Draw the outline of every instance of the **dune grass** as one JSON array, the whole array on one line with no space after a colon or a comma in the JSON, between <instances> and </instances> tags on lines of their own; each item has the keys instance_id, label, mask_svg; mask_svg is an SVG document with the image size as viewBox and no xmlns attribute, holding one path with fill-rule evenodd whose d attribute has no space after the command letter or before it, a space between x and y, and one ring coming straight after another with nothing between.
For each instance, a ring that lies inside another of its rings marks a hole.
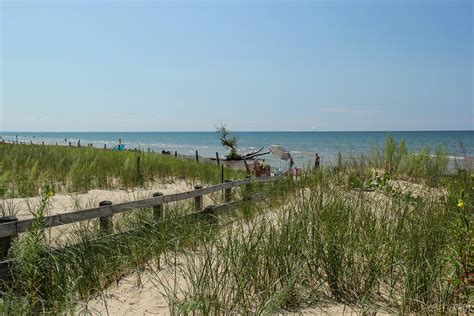
<instances>
[{"instance_id":1,"label":"dune grass","mask_svg":"<svg viewBox=\"0 0 474 316\"><path fill-rule=\"evenodd\" d=\"M191 160L183 159L177 159L173 157L151 153L135 152L117 152L89 147L81 148L57 146L22 145L0 144L0 197L25 197L38 195L39 190L46 182L54 192L83 192L91 189L134 188L160 179L179 178L192 182L217 183L221 181L221 170L218 166L207 163L197 163ZM225 178L244 178L244 173L225 167Z\"/></svg>"},{"instance_id":2,"label":"dune grass","mask_svg":"<svg viewBox=\"0 0 474 316\"><path fill-rule=\"evenodd\" d=\"M129 273L137 272L138 277L147 267L160 271L162 257L168 252L189 249L197 249L204 244L211 243L219 231L219 226L212 220L208 220L207 216L191 217L187 216L194 212L194 203L187 201L165 205L163 216L159 221L154 216L151 208L139 209L116 216L113 235L103 235L94 219L70 229L60 242L46 239L43 223L44 214L48 206L51 189L43 186L40 206L35 213L35 223L31 229L16 240L10 252L12 262L13 280L4 287L3 304L0 304L0 310L6 314L14 314L73 313L78 310L77 301L84 304L83 312L87 312L87 301L102 294L109 286ZM250 218L252 215L263 211L263 207L249 200L245 200L238 208L237 218ZM264 191L273 191L268 187L254 184L244 190L235 190L235 198ZM213 196L215 204L223 203L223 196ZM236 221L232 216L229 221Z\"/></svg>"},{"instance_id":3,"label":"dune grass","mask_svg":"<svg viewBox=\"0 0 474 316\"><path fill-rule=\"evenodd\" d=\"M183 288L168 288L163 292L167 297L171 312L177 314L271 314L282 310L299 311L304 308L343 304L364 313L379 311L401 314L447 314L472 312L474 276L473 256L474 250L473 209L473 177L468 175L472 170L447 175L444 152L439 151L437 155L414 159L408 152L398 157L386 147L378 161L362 157L343 159L333 167L325 168L308 175L292 185L292 190L287 192L285 203L261 215L225 228L212 242L201 246L198 252L191 250L185 251L184 265L170 267L187 282ZM425 191L419 192L406 180L415 175ZM156 275L157 283L166 288L170 283L164 276ZM404 189L394 186L403 178ZM407 177L406 170L417 170ZM399 147L389 140L388 146ZM184 297L177 299L179 293Z\"/></svg>"},{"instance_id":4,"label":"dune grass","mask_svg":"<svg viewBox=\"0 0 474 316\"><path fill-rule=\"evenodd\" d=\"M45 239L42 224L43 210L47 204L47 196L43 196L41 206L36 215L35 225L15 242L10 252L12 260L13 281L6 288L3 303L3 313L8 314L29 314L74 312L76 301L86 302L92 297L98 295L110 285L132 271L140 271L151 265L158 269L160 264L160 256L177 242L183 247L196 247L197 243L205 242L213 236L212 227L203 222L188 221L183 216L192 212L193 208L190 203L182 203L166 210L166 217L158 221L154 220L151 208L139 209L116 220L114 224L115 230L113 235L104 235L96 225L77 225L61 243L51 247Z\"/></svg>"},{"instance_id":5,"label":"dune grass","mask_svg":"<svg viewBox=\"0 0 474 316\"><path fill-rule=\"evenodd\" d=\"M59 248L52 248L41 235L41 207L38 211L38 225L18 239L11 253L14 264L14 281L5 293L2 308L5 313L60 313L74 310L76 301L86 302L128 273L137 272L138 277L146 266L156 271L154 283L167 300L172 314L268 314L283 311L300 311L306 308L343 304L364 313L379 311L401 314L466 313L472 308L474 276L473 256L474 250L473 207L474 180L470 169L447 174L445 154L441 149L437 155L420 157L404 151L403 145L387 140L386 147L371 157L340 157L335 165L308 172L297 181L287 177L268 185L254 185L235 194L242 195L263 191L269 195L264 203L247 203L240 208L236 219L218 224L206 221L185 221L182 216L192 211L192 206L186 203L170 206L163 221L154 221L149 209L137 210L120 219L115 236L101 236L97 229L81 229ZM183 285L178 287L167 279L170 275L184 280ZM173 272L165 276L158 272L165 266ZM47 193L41 205L47 206ZM173 265L178 256L180 265Z\"/></svg>"}]
</instances>

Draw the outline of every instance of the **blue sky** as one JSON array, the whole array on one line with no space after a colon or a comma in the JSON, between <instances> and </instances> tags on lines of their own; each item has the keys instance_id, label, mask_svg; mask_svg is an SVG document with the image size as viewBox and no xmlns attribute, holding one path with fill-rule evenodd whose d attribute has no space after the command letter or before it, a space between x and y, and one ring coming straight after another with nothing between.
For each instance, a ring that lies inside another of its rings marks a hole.
<instances>
[{"instance_id":1,"label":"blue sky","mask_svg":"<svg viewBox=\"0 0 474 316\"><path fill-rule=\"evenodd\" d=\"M439 130L474 129L473 58L473 2L432 0L408 1L387 0L373 1L167 1L1 1L1 84L0 131L198 131L211 130L222 121L233 130Z\"/></svg>"}]
</instances>

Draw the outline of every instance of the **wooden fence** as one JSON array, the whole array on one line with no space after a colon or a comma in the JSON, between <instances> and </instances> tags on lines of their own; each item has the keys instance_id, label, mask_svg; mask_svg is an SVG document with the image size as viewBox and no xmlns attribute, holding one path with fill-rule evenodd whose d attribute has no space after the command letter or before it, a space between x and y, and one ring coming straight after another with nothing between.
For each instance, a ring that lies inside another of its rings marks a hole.
<instances>
[{"instance_id":1,"label":"wooden fence","mask_svg":"<svg viewBox=\"0 0 474 316\"><path fill-rule=\"evenodd\" d=\"M153 207L153 213L155 217L160 218L163 204L194 198L196 212L202 209L202 196L216 192L224 191L225 202L229 203L231 199L231 192L232 188L251 184L252 182L259 183L271 182L276 181L279 177L266 177L252 178L248 176L247 178L234 181L226 180L224 183L207 187L196 186L194 190L175 194L163 195L157 191L151 198L117 204L113 204L109 201L103 201L99 203L99 207L60 214L48 216L44 218L44 227L49 228L78 222L92 219L99 218L100 229L108 233L112 233L112 216L116 214L139 208L144 208ZM33 224L34 219L18 220L14 217L9 217L5 218L0 218L0 260L2 260L7 256L12 240L20 233L26 232Z\"/></svg>"}]
</instances>

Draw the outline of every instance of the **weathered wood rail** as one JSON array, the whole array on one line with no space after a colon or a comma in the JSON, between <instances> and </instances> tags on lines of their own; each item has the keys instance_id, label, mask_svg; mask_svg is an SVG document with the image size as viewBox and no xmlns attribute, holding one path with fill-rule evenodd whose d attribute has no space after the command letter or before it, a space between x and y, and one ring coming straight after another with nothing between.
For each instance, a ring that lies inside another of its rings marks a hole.
<instances>
[{"instance_id":1,"label":"weathered wood rail","mask_svg":"<svg viewBox=\"0 0 474 316\"><path fill-rule=\"evenodd\" d=\"M180 201L194 198L196 210L202 209L202 196L216 192L224 191L225 201L230 202L231 192L232 188L251 184L252 182L259 183L263 183L276 181L279 177L264 177L254 178L248 177L244 179L233 181L228 180L224 183L203 188L199 186L195 187L195 190L173 194L163 195L156 193L151 198L116 204L106 201L102 201L99 207L48 216L44 218L44 227L48 228L99 218L101 229L109 233L112 229L112 216L120 213L139 208L145 208L152 207L156 216L159 217L161 213L162 205L167 203ZM34 219L19 220L9 218L9 220L0 224L0 244L2 247L0 255L0 260L5 258L12 239L20 233L26 232L32 226Z\"/></svg>"}]
</instances>

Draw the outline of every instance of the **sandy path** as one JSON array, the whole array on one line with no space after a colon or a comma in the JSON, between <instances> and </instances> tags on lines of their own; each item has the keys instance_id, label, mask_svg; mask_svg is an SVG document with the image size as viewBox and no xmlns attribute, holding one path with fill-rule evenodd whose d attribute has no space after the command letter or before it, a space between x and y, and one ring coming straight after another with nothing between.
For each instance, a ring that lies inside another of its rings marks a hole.
<instances>
[{"instance_id":1,"label":"sandy path","mask_svg":"<svg viewBox=\"0 0 474 316\"><path fill-rule=\"evenodd\" d=\"M138 315L171 315L167 302L157 290L154 284L149 280L142 280L142 285L138 286L136 282L136 275L131 275L120 282L118 286L111 287L102 299L97 299L90 301L87 305L83 304L79 305L75 312L79 315L84 315L88 314L97 315L121 315L125 316ZM360 312L350 307L342 305L333 305L325 307L305 309L297 313L291 312L281 312L277 315L297 315L301 314L308 315L359 315Z\"/></svg>"},{"instance_id":2,"label":"sandy path","mask_svg":"<svg viewBox=\"0 0 474 316\"><path fill-rule=\"evenodd\" d=\"M155 285L156 277L154 273L150 271L146 271L139 277L138 273L134 273L124 278L118 283L110 287L103 296L92 300L87 303L79 303L76 309L76 314L82 314L91 313L94 315L170 315L168 303L164 298L162 294L160 294Z\"/></svg>"},{"instance_id":3,"label":"sandy path","mask_svg":"<svg viewBox=\"0 0 474 316\"><path fill-rule=\"evenodd\" d=\"M180 272L175 276L171 265L167 265L162 269L158 271L151 268L141 273L133 273L122 279L116 284L111 286L100 296L93 299L88 302L78 302L75 312L79 315L115 315L119 316L144 315L172 315L167 301L162 294L164 289L158 280L161 279L173 286L176 279L177 295L179 299L182 295L182 292L186 287L185 279ZM276 315L359 315L360 311L345 305L339 304L303 309L298 312L291 312L281 311ZM182 258L178 257L176 263L180 266Z\"/></svg>"},{"instance_id":4,"label":"sandy path","mask_svg":"<svg viewBox=\"0 0 474 316\"><path fill-rule=\"evenodd\" d=\"M169 289L176 285L176 296L181 299L184 297L183 291L186 291L186 278L183 271L179 268L185 263L184 255L177 254L176 259L173 254L168 253L166 257L162 256L161 262L167 262L162 265L160 270L155 267L149 267L141 273L135 272L128 275L115 284L111 286L101 295L94 298L87 302L79 302L76 309L76 313L85 315L86 313L96 315L171 315L168 301L164 297L165 288L161 282L169 285L165 287ZM342 305L334 305L304 309L298 312L286 312L282 311L277 315L357 315L361 313L352 308ZM289 205L283 205L277 210L269 210L259 215L250 223L235 223L230 225L243 229L244 232L248 230L249 226L259 220L267 221L277 224L278 220L277 212ZM173 269L176 265L177 269Z\"/></svg>"}]
</instances>

